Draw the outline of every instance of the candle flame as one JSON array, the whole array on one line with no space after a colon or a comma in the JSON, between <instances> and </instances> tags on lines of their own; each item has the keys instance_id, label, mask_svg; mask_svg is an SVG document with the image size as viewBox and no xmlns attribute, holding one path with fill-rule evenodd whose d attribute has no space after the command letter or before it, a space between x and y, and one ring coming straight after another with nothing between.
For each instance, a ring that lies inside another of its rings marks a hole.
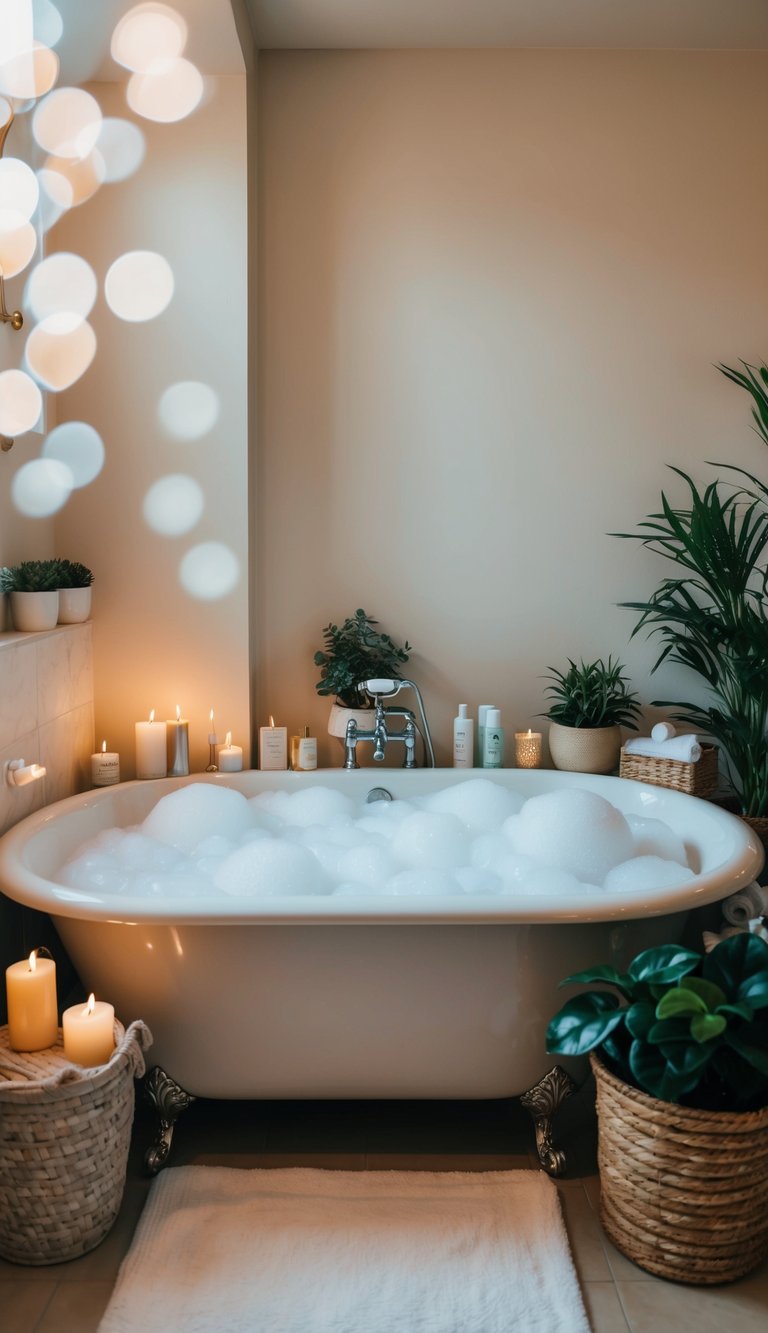
<instances>
[{"instance_id":1,"label":"candle flame","mask_svg":"<svg viewBox=\"0 0 768 1333\"><path fill-rule=\"evenodd\" d=\"M531 728L529 728L528 731L527 735L530 739L531 738L533 734Z\"/></svg>"},{"instance_id":2,"label":"candle flame","mask_svg":"<svg viewBox=\"0 0 768 1333\"><path fill-rule=\"evenodd\" d=\"M91 1016L95 1009L95 996L93 992L89 996L87 1004L83 1011L83 1017Z\"/></svg>"},{"instance_id":3,"label":"candle flame","mask_svg":"<svg viewBox=\"0 0 768 1333\"><path fill-rule=\"evenodd\" d=\"M181 717L181 710L180 705L176 704L176 720L179 721Z\"/></svg>"},{"instance_id":4,"label":"candle flame","mask_svg":"<svg viewBox=\"0 0 768 1333\"><path fill-rule=\"evenodd\" d=\"M36 972L37 951L33 950L29 956L29 970L32 972Z\"/></svg>"},{"instance_id":5,"label":"candle flame","mask_svg":"<svg viewBox=\"0 0 768 1333\"><path fill-rule=\"evenodd\" d=\"M106 753L107 745L107 743L105 739L102 743L102 753Z\"/></svg>"},{"instance_id":6,"label":"candle flame","mask_svg":"<svg viewBox=\"0 0 768 1333\"><path fill-rule=\"evenodd\" d=\"M155 715L155 711L153 708L150 712L149 717L149 721L150 723L154 722Z\"/></svg>"},{"instance_id":7,"label":"candle flame","mask_svg":"<svg viewBox=\"0 0 768 1333\"><path fill-rule=\"evenodd\" d=\"M232 740L232 735L231 731L227 731L226 735L225 746L227 748L231 746Z\"/></svg>"},{"instance_id":8,"label":"candle flame","mask_svg":"<svg viewBox=\"0 0 768 1333\"><path fill-rule=\"evenodd\" d=\"M209 716L209 720L211 724L212 725L213 725L214 719L214 712L213 708L211 708Z\"/></svg>"},{"instance_id":9,"label":"candle flame","mask_svg":"<svg viewBox=\"0 0 768 1333\"><path fill-rule=\"evenodd\" d=\"M270 716L270 728L274 728L275 725L274 718L271 714Z\"/></svg>"}]
</instances>

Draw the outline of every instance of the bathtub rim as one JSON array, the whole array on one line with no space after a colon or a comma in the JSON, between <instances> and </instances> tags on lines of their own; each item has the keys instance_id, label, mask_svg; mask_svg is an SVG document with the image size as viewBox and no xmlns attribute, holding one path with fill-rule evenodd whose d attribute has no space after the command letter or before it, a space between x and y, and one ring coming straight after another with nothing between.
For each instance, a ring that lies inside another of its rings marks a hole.
<instances>
[{"instance_id":1,"label":"bathtub rim","mask_svg":"<svg viewBox=\"0 0 768 1333\"><path fill-rule=\"evenodd\" d=\"M247 770L239 774L192 774L187 777L131 781L65 798L27 816L0 838L0 889L8 898L53 916L131 925L147 922L159 924L283 924L545 924L633 920L644 917L670 915L715 903L746 887L762 869L765 857L762 844L745 821L718 806L680 792L614 776L605 777L548 770L418 770L404 775L402 770L358 770L351 776L334 769L307 774ZM97 897L70 890L28 868L24 855L35 836L72 813L103 804L108 808L126 792L159 792L157 797L199 781L241 790L241 784L255 777L259 789L323 784L342 788L350 776L362 786L393 785L418 779L425 788L452 785L479 776L509 787L532 788L527 795L564 787L581 787L609 797L619 783L627 796L632 788L639 801L651 806L650 817L660 817L653 805L689 809L692 802L707 809L706 819L733 838L732 857L683 886L650 892L581 894L576 905L572 897L545 895L516 900L494 895L448 896L425 899L373 898L314 894L255 899L175 900L168 904L137 896L131 898Z\"/></svg>"}]
</instances>

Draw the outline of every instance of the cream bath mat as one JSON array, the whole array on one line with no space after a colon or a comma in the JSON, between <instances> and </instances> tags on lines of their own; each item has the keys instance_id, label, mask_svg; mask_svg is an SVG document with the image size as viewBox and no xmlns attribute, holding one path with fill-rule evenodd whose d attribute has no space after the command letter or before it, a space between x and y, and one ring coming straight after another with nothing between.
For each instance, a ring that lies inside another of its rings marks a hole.
<instances>
[{"instance_id":1,"label":"cream bath mat","mask_svg":"<svg viewBox=\"0 0 768 1333\"><path fill-rule=\"evenodd\" d=\"M182 1167L168 1169L154 1181L131 1248L123 1264L100 1333L340 1333L590 1333L563 1223L555 1185L536 1171L457 1173Z\"/></svg>"}]
</instances>

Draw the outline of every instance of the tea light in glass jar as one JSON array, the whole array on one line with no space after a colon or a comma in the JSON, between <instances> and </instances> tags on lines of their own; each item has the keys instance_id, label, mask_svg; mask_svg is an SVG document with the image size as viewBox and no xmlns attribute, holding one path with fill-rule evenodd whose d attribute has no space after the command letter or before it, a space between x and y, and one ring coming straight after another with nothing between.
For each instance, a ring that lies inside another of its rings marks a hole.
<instances>
[{"instance_id":1,"label":"tea light in glass jar","mask_svg":"<svg viewBox=\"0 0 768 1333\"><path fill-rule=\"evenodd\" d=\"M118 784L120 780L120 760L118 752L107 752L107 740L103 740L101 752L94 753L91 757L91 776L92 786L104 786Z\"/></svg>"},{"instance_id":2,"label":"tea light in glass jar","mask_svg":"<svg viewBox=\"0 0 768 1333\"><path fill-rule=\"evenodd\" d=\"M521 768L539 768L541 765L542 735L530 729L526 732L515 733L515 753L516 765Z\"/></svg>"}]
</instances>

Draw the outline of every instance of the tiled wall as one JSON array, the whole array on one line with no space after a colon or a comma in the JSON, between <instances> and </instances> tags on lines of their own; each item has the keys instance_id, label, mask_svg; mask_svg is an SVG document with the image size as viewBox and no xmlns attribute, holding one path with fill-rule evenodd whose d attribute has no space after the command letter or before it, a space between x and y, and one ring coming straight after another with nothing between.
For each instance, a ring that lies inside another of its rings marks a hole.
<instances>
[{"instance_id":1,"label":"tiled wall","mask_svg":"<svg viewBox=\"0 0 768 1333\"><path fill-rule=\"evenodd\" d=\"M90 787L90 757L94 749L92 641L91 622L38 634L0 633L0 834L38 808ZM0 894L0 968L16 961L43 943L56 955L60 1004L75 978L47 917L19 906ZM46 777L17 790L6 785L3 767L6 761L20 758L46 766ZM0 1023L5 1022L5 987L0 983Z\"/></svg>"}]
</instances>

